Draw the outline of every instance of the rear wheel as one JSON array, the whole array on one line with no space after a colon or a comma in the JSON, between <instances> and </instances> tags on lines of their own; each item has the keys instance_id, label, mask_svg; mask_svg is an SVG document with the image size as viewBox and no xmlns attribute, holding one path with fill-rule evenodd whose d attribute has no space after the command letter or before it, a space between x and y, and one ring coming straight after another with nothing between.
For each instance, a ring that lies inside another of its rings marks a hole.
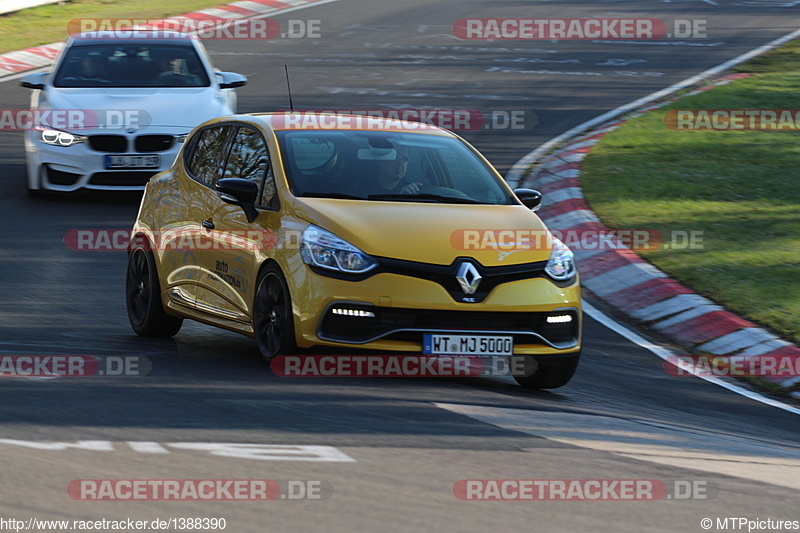
<instances>
[{"instance_id":1,"label":"rear wheel","mask_svg":"<svg viewBox=\"0 0 800 533\"><path fill-rule=\"evenodd\" d=\"M136 248L129 255L126 282L126 301L129 321L133 329L138 335L146 337L172 337L181 329L183 319L167 314L162 305L160 286L152 252L143 248Z\"/></svg>"},{"instance_id":2,"label":"rear wheel","mask_svg":"<svg viewBox=\"0 0 800 533\"><path fill-rule=\"evenodd\" d=\"M562 356L553 356L536 358L535 364L529 366L535 368L535 372L530 375L514 376L515 379L522 387L530 389L552 389L561 387L567 384L573 376L577 368L580 357L580 352L576 353ZM530 355L526 357L533 359Z\"/></svg>"},{"instance_id":3,"label":"rear wheel","mask_svg":"<svg viewBox=\"0 0 800 533\"><path fill-rule=\"evenodd\" d=\"M274 263L264 268L259 278L255 297L253 322L255 338L261 355L268 361L278 355L295 353L297 349L296 345L291 300L287 282L280 269Z\"/></svg>"}]
</instances>

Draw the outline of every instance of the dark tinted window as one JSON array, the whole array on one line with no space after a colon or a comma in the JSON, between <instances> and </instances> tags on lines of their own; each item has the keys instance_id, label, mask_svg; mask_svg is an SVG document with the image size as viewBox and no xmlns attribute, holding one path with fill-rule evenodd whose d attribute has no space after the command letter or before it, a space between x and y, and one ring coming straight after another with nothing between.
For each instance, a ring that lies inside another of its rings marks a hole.
<instances>
[{"instance_id":1,"label":"dark tinted window","mask_svg":"<svg viewBox=\"0 0 800 533\"><path fill-rule=\"evenodd\" d=\"M69 47L52 83L57 87L206 87L210 85L208 75L195 49L190 46L151 44L139 45L134 41Z\"/></svg>"},{"instance_id":2,"label":"dark tinted window","mask_svg":"<svg viewBox=\"0 0 800 533\"><path fill-rule=\"evenodd\" d=\"M259 132L253 128L242 126L238 131L232 145L230 153L223 174L224 178L241 178L251 180L259 186L259 205L268 206L275 194L275 184L269 160L269 155L265 140Z\"/></svg>"},{"instance_id":3,"label":"dark tinted window","mask_svg":"<svg viewBox=\"0 0 800 533\"><path fill-rule=\"evenodd\" d=\"M515 200L489 166L460 139L444 136L404 132L344 130L286 130L277 132L285 168L293 194L300 196L324 196L382 200L381 195L405 194L409 187L423 195L438 195L443 202L450 198L453 202L495 204L516 204ZM409 193L407 198L412 201L415 195Z\"/></svg>"},{"instance_id":4,"label":"dark tinted window","mask_svg":"<svg viewBox=\"0 0 800 533\"><path fill-rule=\"evenodd\" d=\"M217 126L205 129L197 134L199 136L189 159L189 171L199 180L209 185L213 185L218 178L224 159L227 140L231 130L232 126Z\"/></svg>"}]
</instances>

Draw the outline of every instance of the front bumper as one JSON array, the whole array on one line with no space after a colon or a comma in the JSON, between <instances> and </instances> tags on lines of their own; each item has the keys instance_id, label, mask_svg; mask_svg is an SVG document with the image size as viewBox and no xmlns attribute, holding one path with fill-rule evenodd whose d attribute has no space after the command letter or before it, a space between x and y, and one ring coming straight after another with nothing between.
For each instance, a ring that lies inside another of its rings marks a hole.
<instances>
[{"instance_id":1,"label":"front bumper","mask_svg":"<svg viewBox=\"0 0 800 533\"><path fill-rule=\"evenodd\" d=\"M43 189L62 192L70 192L82 189L107 190L143 190L146 183L155 174L170 167L181 149L184 131L167 130L155 131L148 129L147 136L172 139L168 146L165 142L159 144L137 141L137 137L144 136L144 132L137 132L132 134L115 132L114 136L124 137L112 146L106 146L102 143L83 142L66 147L51 145L38 140L39 135L38 131L28 131L25 136L25 146L28 169L29 189ZM159 157L158 167L114 169L106 168L106 157L115 155L137 156L146 155L155 155Z\"/></svg>"},{"instance_id":2,"label":"front bumper","mask_svg":"<svg viewBox=\"0 0 800 533\"><path fill-rule=\"evenodd\" d=\"M322 276L307 270L307 276L296 286L290 288L295 306L295 322L297 343L303 347L320 345L378 350L421 352L424 333L510 335L514 336L514 353L521 355L553 355L576 352L581 346L582 317L578 276L570 286L562 287L543 277L513 281L495 286L481 303L456 302L446 288L434 281L384 272L356 282ZM331 312L334 307L369 311L373 317L336 315ZM546 323L546 317L553 314L570 314L574 319L567 325Z\"/></svg>"}]
</instances>

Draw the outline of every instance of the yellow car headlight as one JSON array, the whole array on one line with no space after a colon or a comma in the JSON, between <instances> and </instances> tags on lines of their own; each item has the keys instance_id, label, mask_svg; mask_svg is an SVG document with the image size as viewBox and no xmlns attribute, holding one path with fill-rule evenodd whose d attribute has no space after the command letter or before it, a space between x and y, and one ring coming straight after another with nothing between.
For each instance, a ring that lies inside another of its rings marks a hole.
<instances>
[{"instance_id":1,"label":"yellow car headlight","mask_svg":"<svg viewBox=\"0 0 800 533\"><path fill-rule=\"evenodd\" d=\"M378 264L375 260L361 250L333 234L316 226L311 225L303 232L300 249L302 258L306 264L322 268L346 273L357 274L363 273L375 268Z\"/></svg>"},{"instance_id":2,"label":"yellow car headlight","mask_svg":"<svg viewBox=\"0 0 800 533\"><path fill-rule=\"evenodd\" d=\"M553 236L551 255L545 268L546 273L556 280L560 281L564 281L574 277L577 271L573 252L561 241Z\"/></svg>"}]
</instances>

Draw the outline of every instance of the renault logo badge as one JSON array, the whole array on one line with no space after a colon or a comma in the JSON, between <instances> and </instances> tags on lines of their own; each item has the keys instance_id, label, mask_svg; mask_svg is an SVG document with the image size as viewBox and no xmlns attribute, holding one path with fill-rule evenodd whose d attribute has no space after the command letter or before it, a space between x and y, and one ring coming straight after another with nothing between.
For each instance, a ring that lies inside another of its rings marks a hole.
<instances>
[{"instance_id":1,"label":"renault logo badge","mask_svg":"<svg viewBox=\"0 0 800 533\"><path fill-rule=\"evenodd\" d=\"M475 294L482 278L475 266L472 263L464 261L460 266L456 278L464 294L469 295Z\"/></svg>"}]
</instances>

